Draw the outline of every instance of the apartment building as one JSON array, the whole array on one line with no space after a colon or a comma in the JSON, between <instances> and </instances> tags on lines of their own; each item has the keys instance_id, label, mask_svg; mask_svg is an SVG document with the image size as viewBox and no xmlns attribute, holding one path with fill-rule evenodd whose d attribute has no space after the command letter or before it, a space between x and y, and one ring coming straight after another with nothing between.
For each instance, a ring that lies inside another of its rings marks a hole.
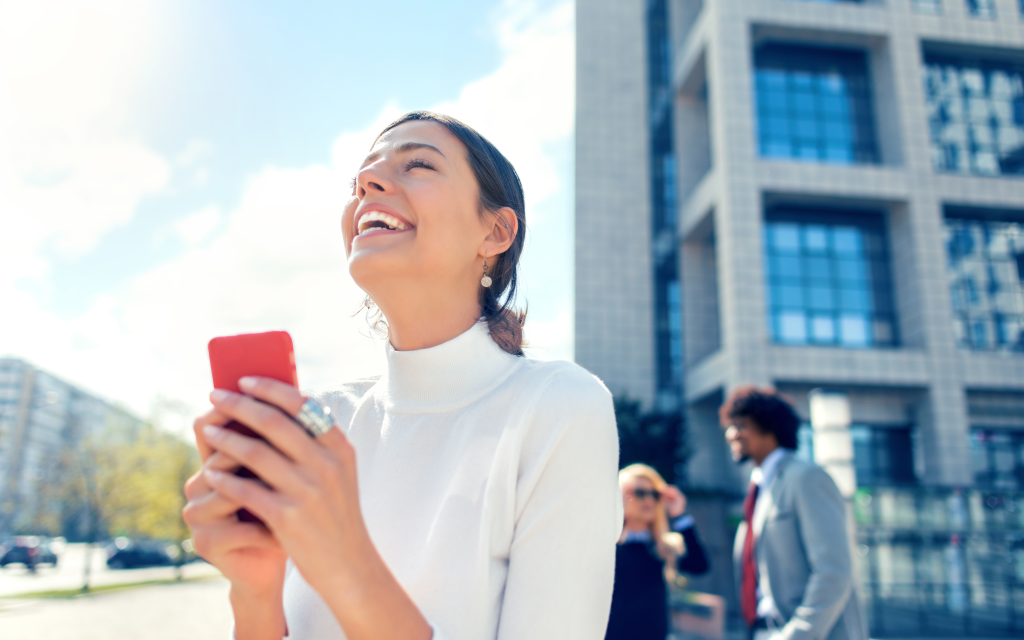
<instances>
[{"instance_id":1,"label":"apartment building","mask_svg":"<svg viewBox=\"0 0 1024 640\"><path fill-rule=\"evenodd\" d=\"M62 505L45 491L46 486L59 482L69 460L67 453L89 436L100 433L115 433L129 435L141 429L142 421L127 412L19 359L4 358L0 360L0 534L19 533L46 533L32 529L38 522L53 522L55 513L58 522L76 515L75 505ZM76 534L62 529L61 533Z\"/></svg>"}]
</instances>

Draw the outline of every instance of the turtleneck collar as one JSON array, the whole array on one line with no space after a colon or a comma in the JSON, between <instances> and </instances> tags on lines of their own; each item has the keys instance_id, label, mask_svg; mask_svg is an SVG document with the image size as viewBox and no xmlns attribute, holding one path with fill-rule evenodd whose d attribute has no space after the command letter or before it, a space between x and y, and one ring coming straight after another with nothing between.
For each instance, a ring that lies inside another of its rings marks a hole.
<instances>
[{"instance_id":1,"label":"turtleneck collar","mask_svg":"<svg viewBox=\"0 0 1024 640\"><path fill-rule=\"evenodd\" d=\"M481 320L464 333L445 343L425 349L409 351L397 351L388 341L385 346L388 367L381 381L386 409L396 413L438 413L454 410L474 402L494 389L521 364L522 359L503 351L491 338L487 323Z\"/></svg>"}]
</instances>

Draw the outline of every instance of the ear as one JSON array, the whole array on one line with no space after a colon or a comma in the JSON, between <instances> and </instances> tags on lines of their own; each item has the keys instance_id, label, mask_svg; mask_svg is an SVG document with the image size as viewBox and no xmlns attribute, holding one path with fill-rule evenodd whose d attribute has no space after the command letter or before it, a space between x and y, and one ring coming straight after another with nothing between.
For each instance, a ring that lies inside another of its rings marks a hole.
<instances>
[{"instance_id":1,"label":"ear","mask_svg":"<svg viewBox=\"0 0 1024 640\"><path fill-rule=\"evenodd\" d=\"M518 218L511 207L503 207L498 210L489 214L492 222L487 234L479 249L479 255L485 257L492 257L505 252L511 247L518 233Z\"/></svg>"}]
</instances>

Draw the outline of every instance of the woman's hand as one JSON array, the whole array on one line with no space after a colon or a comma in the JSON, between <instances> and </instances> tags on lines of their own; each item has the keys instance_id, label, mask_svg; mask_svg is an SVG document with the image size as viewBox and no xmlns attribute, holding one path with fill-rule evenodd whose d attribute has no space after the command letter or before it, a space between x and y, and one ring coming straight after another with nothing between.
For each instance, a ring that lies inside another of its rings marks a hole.
<instances>
[{"instance_id":1,"label":"woman's hand","mask_svg":"<svg viewBox=\"0 0 1024 640\"><path fill-rule=\"evenodd\" d=\"M185 491L187 503L183 511L183 518L192 531L193 542L198 555L218 568L233 584L257 592L280 592L283 579L286 555L275 538L262 526L256 523L240 522L235 514L242 506L214 491L206 479L206 471L232 472L242 465L223 453L214 451L203 436L203 429L208 425L224 425L231 419L213 409L196 419L194 426L197 444L203 463L201 469L186 482Z\"/></svg>"},{"instance_id":2,"label":"woman's hand","mask_svg":"<svg viewBox=\"0 0 1024 640\"><path fill-rule=\"evenodd\" d=\"M686 507L686 499L683 493L674 485L667 485L663 492L663 503L670 519L675 519L685 513Z\"/></svg>"},{"instance_id":3,"label":"woman's hand","mask_svg":"<svg viewBox=\"0 0 1024 640\"><path fill-rule=\"evenodd\" d=\"M259 638L282 638L287 632L282 601L282 594L287 556L275 538L261 524L239 521L235 514L241 505L214 491L206 479L206 471L232 472L240 466L237 461L222 453L214 451L202 433L207 425L225 425L230 419L214 409L195 420L194 427L197 444L203 463L201 469L188 480L185 487L187 502L182 516L192 531L193 543L198 554L219 569L231 583L230 599L235 619L235 637L244 640Z\"/></svg>"},{"instance_id":4,"label":"woman's hand","mask_svg":"<svg viewBox=\"0 0 1024 640\"><path fill-rule=\"evenodd\" d=\"M267 378L242 378L238 385L245 395L216 390L210 395L217 414L239 421L266 438L266 442L219 427L213 420L202 427L205 440L212 448L254 472L263 482L241 478L210 465L203 470L207 482L226 504L244 507L261 519L309 585L322 596L351 640L378 638L430 638L430 627L381 559L369 537L359 506L355 451L345 435L337 427L314 439L290 417L297 414L306 400L295 387Z\"/></svg>"},{"instance_id":5,"label":"woman's hand","mask_svg":"<svg viewBox=\"0 0 1024 640\"><path fill-rule=\"evenodd\" d=\"M253 471L263 482L240 478L212 466L203 470L206 480L226 504L243 506L260 518L311 586L322 592L345 587L346 569L352 562L352 554L365 554L369 539L359 510L354 450L342 432L336 428L314 440L290 417L298 413L306 399L294 387L266 378L243 378L238 385L248 396L215 389L210 396L217 411L244 424L266 438L266 442L239 434L211 423L203 427L204 437L210 446Z\"/></svg>"}]
</instances>

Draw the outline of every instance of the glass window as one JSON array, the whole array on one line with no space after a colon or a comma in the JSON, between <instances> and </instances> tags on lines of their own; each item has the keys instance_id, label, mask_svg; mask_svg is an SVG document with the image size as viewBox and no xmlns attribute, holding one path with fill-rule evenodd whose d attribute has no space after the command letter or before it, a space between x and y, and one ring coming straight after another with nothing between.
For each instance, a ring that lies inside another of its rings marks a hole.
<instances>
[{"instance_id":1,"label":"glass window","mask_svg":"<svg viewBox=\"0 0 1024 640\"><path fill-rule=\"evenodd\" d=\"M911 432L910 427L883 427L859 425L851 425L850 429L854 452L854 463L858 487L912 485L916 483Z\"/></svg>"},{"instance_id":2,"label":"glass window","mask_svg":"<svg viewBox=\"0 0 1024 640\"><path fill-rule=\"evenodd\" d=\"M769 331L774 342L784 344L817 344L859 348L896 345L897 341L887 245L880 216L869 213L854 217L838 212L775 211L768 215L765 230L765 254L770 318Z\"/></svg>"},{"instance_id":3,"label":"glass window","mask_svg":"<svg viewBox=\"0 0 1024 640\"><path fill-rule=\"evenodd\" d=\"M853 447L855 473L858 488L875 487L909 486L917 483L914 467L912 428L905 426L898 427L852 424L850 430ZM813 429L809 423L802 423L798 431L798 456L802 459L814 462Z\"/></svg>"},{"instance_id":4,"label":"glass window","mask_svg":"<svg viewBox=\"0 0 1024 640\"><path fill-rule=\"evenodd\" d=\"M970 16L983 19L994 19L996 15L995 9L994 0L966 0L967 11Z\"/></svg>"},{"instance_id":5,"label":"glass window","mask_svg":"<svg viewBox=\"0 0 1024 640\"><path fill-rule=\"evenodd\" d=\"M879 163L865 52L770 44L759 47L755 53L754 91L756 95L760 153L762 157L793 159L840 164Z\"/></svg>"},{"instance_id":6,"label":"glass window","mask_svg":"<svg viewBox=\"0 0 1024 640\"><path fill-rule=\"evenodd\" d=\"M1024 431L996 429L973 429L971 433L971 459L976 485L981 488L1008 490L1024 490Z\"/></svg>"},{"instance_id":7,"label":"glass window","mask_svg":"<svg viewBox=\"0 0 1024 640\"><path fill-rule=\"evenodd\" d=\"M1015 175L1024 173L1024 79L1021 68L1006 64L927 56L925 67L925 89L931 141L933 166L939 171L992 175Z\"/></svg>"},{"instance_id":8,"label":"glass window","mask_svg":"<svg viewBox=\"0 0 1024 640\"><path fill-rule=\"evenodd\" d=\"M942 11L941 0L912 0L912 6L915 12L924 14L939 15Z\"/></svg>"},{"instance_id":9,"label":"glass window","mask_svg":"<svg viewBox=\"0 0 1024 640\"><path fill-rule=\"evenodd\" d=\"M673 260L666 260L655 271L655 296L657 355L657 371L660 390L671 390L681 388L683 376L683 362L681 292L675 262L677 253L672 252Z\"/></svg>"},{"instance_id":10,"label":"glass window","mask_svg":"<svg viewBox=\"0 0 1024 640\"><path fill-rule=\"evenodd\" d=\"M948 257L948 278L951 295L956 339L961 347L974 350L1024 351L1024 222L947 217L945 221L944 236Z\"/></svg>"},{"instance_id":11,"label":"glass window","mask_svg":"<svg viewBox=\"0 0 1024 640\"><path fill-rule=\"evenodd\" d=\"M648 52L648 100L650 119L650 159L651 165L652 231L674 237L678 202L677 183L677 164L673 146L671 83L671 48L669 38L668 7L666 0L652 0L647 3ZM677 396L682 384L683 363L681 298L677 265L679 256L673 243L667 251L655 252L655 316L658 390L666 397Z\"/></svg>"}]
</instances>

